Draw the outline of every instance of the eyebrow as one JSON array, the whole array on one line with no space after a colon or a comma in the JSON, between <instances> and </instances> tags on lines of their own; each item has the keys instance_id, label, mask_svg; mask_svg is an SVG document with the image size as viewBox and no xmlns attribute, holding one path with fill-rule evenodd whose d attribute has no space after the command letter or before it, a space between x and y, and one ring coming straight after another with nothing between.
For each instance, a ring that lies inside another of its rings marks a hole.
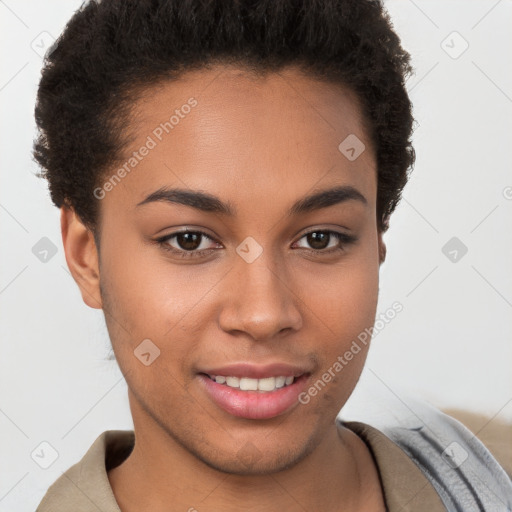
<instances>
[{"instance_id":1,"label":"eyebrow","mask_svg":"<svg viewBox=\"0 0 512 512\"><path fill-rule=\"evenodd\" d=\"M183 189L173 189L165 187L161 187L136 205L137 207L154 202L164 202L182 204L202 211L220 213L231 217L236 216L236 209L231 202L224 202L216 196L200 191L194 191ZM313 194L306 196L295 202L289 210L288 215L297 215L306 213L328 207L351 200L355 200L367 205L368 203L362 193L352 186L347 185L321 190L317 190Z\"/></svg>"}]
</instances>

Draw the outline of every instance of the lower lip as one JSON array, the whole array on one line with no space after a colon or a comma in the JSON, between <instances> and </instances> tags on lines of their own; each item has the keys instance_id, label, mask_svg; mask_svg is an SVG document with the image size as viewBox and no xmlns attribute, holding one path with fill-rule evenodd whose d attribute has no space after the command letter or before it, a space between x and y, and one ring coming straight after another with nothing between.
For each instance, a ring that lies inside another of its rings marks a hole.
<instances>
[{"instance_id":1,"label":"lower lip","mask_svg":"<svg viewBox=\"0 0 512 512\"><path fill-rule=\"evenodd\" d=\"M270 392L248 391L244 391L221 384L217 383L205 374L199 374L200 379L203 384L208 395L216 405L233 416L250 419L269 419L280 415L287 411L293 406L298 403L298 397L305 388L309 377L305 374L295 379L292 384L275 390Z\"/></svg>"}]
</instances>

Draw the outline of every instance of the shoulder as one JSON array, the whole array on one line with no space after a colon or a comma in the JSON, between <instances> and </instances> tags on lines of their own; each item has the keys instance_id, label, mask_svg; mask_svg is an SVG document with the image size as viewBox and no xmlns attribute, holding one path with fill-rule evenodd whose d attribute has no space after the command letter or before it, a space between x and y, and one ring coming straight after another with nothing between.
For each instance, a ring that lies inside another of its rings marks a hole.
<instances>
[{"instance_id":1,"label":"shoulder","mask_svg":"<svg viewBox=\"0 0 512 512\"><path fill-rule=\"evenodd\" d=\"M408 399L403 408L395 408L390 415L372 419L367 422L366 434L371 441L378 442L379 436L375 434L376 430L397 446L422 473L434 488L447 510L463 510L469 512L512 510L512 483L505 472L484 445L461 423L424 402ZM364 423L355 421L355 427L365 434ZM338 421L342 421L339 415Z\"/></svg>"},{"instance_id":2,"label":"shoulder","mask_svg":"<svg viewBox=\"0 0 512 512\"><path fill-rule=\"evenodd\" d=\"M80 461L69 468L50 486L39 505L36 512L68 512L72 510L76 512L85 512L101 510L105 512L120 512L107 476L107 470L121 463L129 454L134 444L134 431L110 430L99 435Z\"/></svg>"}]
</instances>

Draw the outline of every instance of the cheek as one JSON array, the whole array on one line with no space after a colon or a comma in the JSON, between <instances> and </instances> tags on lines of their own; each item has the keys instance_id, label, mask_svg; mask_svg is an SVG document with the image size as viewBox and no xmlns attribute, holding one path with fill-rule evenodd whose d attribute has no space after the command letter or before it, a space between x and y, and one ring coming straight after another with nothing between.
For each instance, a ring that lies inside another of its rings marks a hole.
<instances>
[{"instance_id":1,"label":"cheek","mask_svg":"<svg viewBox=\"0 0 512 512\"><path fill-rule=\"evenodd\" d=\"M116 231L124 231L125 235L119 237L114 233L107 239L102 250L104 262L102 269L102 280L113 299L113 305L126 323L130 325L130 330L135 330L137 334L161 336L176 322L176 317L181 316L193 306L198 287L202 286L187 270L172 264L160 253L158 248L144 243L134 235L130 235L128 226Z\"/></svg>"},{"instance_id":2,"label":"cheek","mask_svg":"<svg viewBox=\"0 0 512 512\"><path fill-rule=\"evenodd\" d=\"M316 343L313 349L318 356L319 364L318 371L312 375L309 386L299 399L302 404L309 404L310 410L323 417L328 421L333 420L352 393L362 372L368 352L371 338L369 329L374 323L377 302L378 288L376 281L365 275L360 280L353 274L354 286L349 286L352 280L343 280L346 287L335 296L315 306L317 315L321 320L318 324Z\"/></svg>"},{"instance_id":3,"label":"cheek","mask_svg":"<svg viewBox=\"0 0 512 512\"><path fill-rule=\"evenodd\" d=\"M207 311L209 302L208 291L213 289L220 280L216 272L207 272L198 265L177 265L172 263L154 247L141 245L136 239L130 243L127 236L117 238L113 235L102 247L103 261L101 276L105 318L117 361L124 371L142 372L144 386L151 380L164 384L174 377L183 385L184 375L188 374L190 361L202 336L200 332L206 322L211 321L211 312ZM136 356L146 346L151 354L160 354L147 369Z\"/></svg>"},{"instance_id":4,"label":"cheek","mask_svg":"<svg viewBox=\"0 0 512 512\"><path fill-rule=\"evenodd\" d=\"M315 351L321 363L317 373L312 380L312 387L308 391L308 399L323 409L331 407L334 412L348 399L358 380L365 362L371 340L369 329L374 323L378 299L379 279L379 267L375 249L365 254L360 252L344 265L336 269L329 269L321 278L323 293L314 292L310 289L308 305L314 313L317 330Z\"/></svg>"},{"instance_id":5,"label":"cheek","mask_svg":"<svg viewBox=\"0 0 512 512\"><path fill-rule=\"evenodd\" d=\"M335 338L335 343L341 345L346 342L348 338L356 337L362 331L373 324L378 300L379 282L379 268L376 244L370 244L362 250L355 251L337 265L319 267L315 276L305 275L302 285L304 301L315 313L320 326L324 326L327 333L331 333L330 339Z\"/></svg>"}]
</instances>

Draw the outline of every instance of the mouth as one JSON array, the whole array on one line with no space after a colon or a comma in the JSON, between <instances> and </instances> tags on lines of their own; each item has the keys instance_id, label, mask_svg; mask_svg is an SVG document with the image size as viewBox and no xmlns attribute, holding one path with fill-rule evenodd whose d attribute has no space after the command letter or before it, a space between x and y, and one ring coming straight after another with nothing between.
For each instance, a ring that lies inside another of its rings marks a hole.
<instances>
[{"instance_id":1,"label":"mouth","mask_svg":"<svg viewBox=\"0 0 512 512\"><path fill-rule=\"evenodd\" d=\"M256 420L269 419L287 413L299 403L298 398L301 392L306 388L310 373L303 373L299 375L280 375L261 378L235 376L231 375L218 375L207 373L199 373L198 377L204 391L210 400L218 407L229 414L236 417Z\"/></svg>"}]
</instances>

